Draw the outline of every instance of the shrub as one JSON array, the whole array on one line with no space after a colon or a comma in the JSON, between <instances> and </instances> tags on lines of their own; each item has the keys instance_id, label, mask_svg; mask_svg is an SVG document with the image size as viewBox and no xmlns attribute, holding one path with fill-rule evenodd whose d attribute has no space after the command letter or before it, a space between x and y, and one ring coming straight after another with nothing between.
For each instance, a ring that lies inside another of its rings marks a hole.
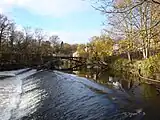
<instances>
[{"instance_id":1,"label":"shrub","mask_svg":"<svg viewBox=\"0 0 160 120\"><path fill-rule=\"evenodd\" d=\"M157 55L149 57L149 58L144 60L138 61L136 62L134 66L136 69L140 69L141 70L141 74L144 76L148 76L147 77L151 76L155 73L159 73L160 71L160 54L157 54Z\"/></svg>"}]
</instances>

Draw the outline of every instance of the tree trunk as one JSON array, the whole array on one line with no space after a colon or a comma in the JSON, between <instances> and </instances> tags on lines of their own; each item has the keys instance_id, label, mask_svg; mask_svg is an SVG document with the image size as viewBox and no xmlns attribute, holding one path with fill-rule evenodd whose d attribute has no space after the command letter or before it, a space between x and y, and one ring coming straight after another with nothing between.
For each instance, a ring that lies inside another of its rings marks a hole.
<instances>
[{"instance_id":1,"label":"tree trunk","mask_svg":"<svg viewBox=\"0 0 160 120\"><path fill-rule=\"evenodd\" d=\"M146 48L145 50L146 56L146 60L148 57L148 48Z\"/></svg>"},{"instance_id":2,"label":"tree trunk","mask_svg":"<svg viewBox=\"0 0 160 120\"><path fill-rule=\"evenodd\" d=\"M0 33L0 52L2 52L2 30Z\"/></svg>"},{"instance_id":3,"label":"tree trunk","mask_svg":"<svg viewBox=\"0 0 160 120\"><path fill-rule=\"evenodd\" d=\"M131 57L130 52L127 52L129 62L130 60L131 62Z\"/></svg>"},{"instance_id":4,"label":"tree trunk","mask_svg":"<svg viewBox=\"0 0 160 120\"><path fill-rule=\"evenodd\" d=\"M143 49L143 58L146 59L145 49Z\"/></svg>"},{"instance_id":5,"label":"tree trunk","mask_svg":"<svg viewBox=\"0 0 160 120\"><path fill-rule=\"evenodd\" d=\"M148 51L149 53L147 46L144 50L143 48L143 58L146 59L149 57Z\"/></svg>"}]
</instances>

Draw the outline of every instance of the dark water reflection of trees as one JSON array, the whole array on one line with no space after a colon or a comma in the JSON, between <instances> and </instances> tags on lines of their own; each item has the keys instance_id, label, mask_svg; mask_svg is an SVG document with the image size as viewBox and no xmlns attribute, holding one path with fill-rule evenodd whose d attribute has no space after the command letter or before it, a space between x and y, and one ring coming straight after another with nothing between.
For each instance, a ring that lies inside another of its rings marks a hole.
<instances>
[{"instance_id":1,"label":"dark water reflection of trees","mask_svg":"<svg viewBox=\"0 0 160 120\"><path fill-rule=\"evenodd\" d=\"M96 82L112 89L117 89L127 93L132 96L137 97L135 98L149 101L155 100L153 101L159 101L160 99L159 93L160 93L157 87L153 86L154 85L149 85L142 82L143 80L136 76L130 74L126 74L118 73L116 74L110 71L103 71L96 69L89 69L87 70L75 71L72 73L76 74L81 77L85 77Z\"/></svg>"}]
</instances>

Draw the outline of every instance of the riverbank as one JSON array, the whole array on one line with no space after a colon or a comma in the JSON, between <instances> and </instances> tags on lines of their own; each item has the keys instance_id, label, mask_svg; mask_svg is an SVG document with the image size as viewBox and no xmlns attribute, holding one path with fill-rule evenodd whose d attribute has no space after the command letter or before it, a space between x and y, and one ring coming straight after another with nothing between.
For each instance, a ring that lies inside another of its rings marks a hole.
<instances>
[{"instance_id":1,"label":"riverbank","mask_svg":"<svg viewBox=\"0 0 160 120\"><path fill-rule=\"evenodd\" d=\"M121 58L116 60L110 64L109 65L110 70L116 75L118 75L118 76L122 74L133 74L133 75L141 78L145 81L144 82L150 81L153 82L157 82L158 84L158 80L160 83L160 56L158 53L157 55L149 57L148 59L136 60L128 61L130 60Z\"/></svg>"}]
</instances>

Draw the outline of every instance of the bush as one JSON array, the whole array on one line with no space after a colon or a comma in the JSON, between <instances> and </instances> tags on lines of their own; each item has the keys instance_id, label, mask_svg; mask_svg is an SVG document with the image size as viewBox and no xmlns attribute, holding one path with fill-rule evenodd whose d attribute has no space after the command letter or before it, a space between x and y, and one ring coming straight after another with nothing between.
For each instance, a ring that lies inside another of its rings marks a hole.
<instances>
[{"instance_id":1,"label":"bush","mask_svg":"<svg viewBox=\"0 0 160 120\"><path fill-rule=\"evenodd\" d=\"M134 75L138 75L140 69L141 73L141 75L147 77L151 78L155 78L159 77L157 76L160 72L160 54L157 54L157 55L149 57L148 59L140 60L139 61L135 60L134 59L131 63L128 59L124 59L120 58L116 60L109 65L110 66L110 70L115 74L121 75L122 74L128 74L133 73ZM122 73L123 72L125 73Z\"/></svg>"},{"instance_id":2,"label":"bush","mask_svg":"<svg viewBox=\"0 0 160 120\"><path fill-rule=\"evenodd\" d=\"M129 68L130 70L131 62L129 60L120 58L120 59L115 60L112 64L111 62L110 68L115 70L122 71L120 70L127 71Z\"/></svg>"},{"instance_id":3,"label":"bush","mask_svg":"<svg viewBox=\"0 0 160 120\"><path fill-rule=\"evenodd\" d=\"M149 58L144 60L138 61L134 64L134 66L137 70L140 69L141 70L141 74L144 76L150 77L148 76L153 76L154 73L159 73L160 71L160 54L157 54L157 55L149 57Z\"/></svg>"}]
</instances>

